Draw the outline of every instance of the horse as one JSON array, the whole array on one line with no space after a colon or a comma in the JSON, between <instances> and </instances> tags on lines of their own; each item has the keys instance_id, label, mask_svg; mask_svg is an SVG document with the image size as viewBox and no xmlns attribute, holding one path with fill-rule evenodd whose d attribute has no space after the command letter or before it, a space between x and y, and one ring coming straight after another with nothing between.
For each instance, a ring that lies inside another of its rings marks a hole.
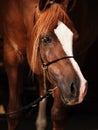
<instances>
[{"instance_id":1,"label":"horse","mask_svg":"<svg viewBox=\"0 0 98 130\"><path fill-rule=\"evenodd\" d=\"M82 73L78 65L73 56L73 42L78 38L78 34L72 22L67 13L67 9L69 2L69 0L27 0L20 0L22 1L14 0L0 0L0 34L3 38L4 60L4 64L6 72L8 77L9 87L9 97L8 112L12 112L21 108L21 99L23 84L23 68L25 61L29 64L32 74L36 74L40 89L40 96L42 96L47 90L49 88L48 84L49 82L54 90L53 94L54 100L53 106L51 112L51 116L53 123L53 130L64 130L65 119L66 111L64 106L69 105L69 106L81 103L86 95L87 89L87 82ZM39 103L39 111L36 123L37 125L37 130L44 130L46 126L45 111L47 97ZM12 114L7 117L8 121L8 130L15 130L18 124L21 113L20 112Z\"/></svg>"}]
</instances>

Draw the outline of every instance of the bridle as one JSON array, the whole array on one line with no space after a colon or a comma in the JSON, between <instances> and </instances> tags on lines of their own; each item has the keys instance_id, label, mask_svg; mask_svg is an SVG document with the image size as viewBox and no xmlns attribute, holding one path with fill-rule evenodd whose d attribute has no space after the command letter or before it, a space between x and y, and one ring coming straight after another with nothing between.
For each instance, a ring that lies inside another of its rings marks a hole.
<instances>
[{"instance_id":1,"label":"bridle","mask_svg":"<svg viewBox=\"0 0 98 130\"><path fill-rule=\"evenodd\" d=\"M47 63L43 62L42 57L41 60L43 68L47 67L52 64L61 60L72 58L74 58L74 56L65 56L54 60ZM40 56L41 58L41 55Z\"/></svg>"},{"instance_id":2,"label":"bridle","mask_svg":"<svg viewBox=\"0 0 98 130\"><path fill-rule=\"evenodd\" d=\"M39 43L38 50L38 55L40 59L41 63L41 67L43 71L43 75L44 87L44 91L47 92L46 79L47 77L48 79L53 85L54 86L55 86L56 86L57 87L53 87L55 88L53 89L52 94L54 90L58 87L57 86L56 83L51 77L49 74L48 70L48 66L50 66L50 65L65 59L74 58L73 54L72 56L64 56L60 58L55 59L46 63L45 61L44 63L44 61L41 54L40 48L40 44Z\"/></svg>"}]
</instances>

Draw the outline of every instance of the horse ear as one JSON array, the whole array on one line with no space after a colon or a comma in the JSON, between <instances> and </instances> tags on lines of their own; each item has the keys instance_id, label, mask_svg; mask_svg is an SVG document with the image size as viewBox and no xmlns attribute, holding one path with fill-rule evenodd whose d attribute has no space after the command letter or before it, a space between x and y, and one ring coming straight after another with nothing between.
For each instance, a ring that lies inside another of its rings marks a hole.
<instances>
[{"instance_id":1,"label":"horse ear","mask_svg":"<svg viewBox=\"0 0 98 130\"><path fill-rule=\"evenodd\" d=\"M65 9L66 10L69 12L72 11L76 4L77 0L62 0L63 2L62 1L63 5L63 6Z\"/></svg>"},{"instance_id":2,"label":"horse ear","mask_svg":"<svg viewBox=\"0 0 98 130\"><path fill-rule=\"evenodd\" d=\"M61 1L63 6L65 9L66 10L68 6L70 0L63 0Z\"/></svg>"},{"instance_id":3,"label":"horse ear","mask_svg":"<svg viewBox=\"0 0 98 130\"><path fill-rule=\"evenodd\" d=\"M39 3L39 10L42 11L49 7L49 6L55 2L56 3L61 3L65 10L69 12L72 11L76 4L77 0L40 0Z\"/></svg>"},{"instance_id":4,"label":"horse ear","mask_svg":"<svg viewBox=\"0 0 98 130\"><path fill-rule=\"evenodd\" d=\"M40 0L39 3L39 7L40 11L44 10L45 9L50 6L50 5L54 3L54 0Z\"/></svg>"}]
</instances>

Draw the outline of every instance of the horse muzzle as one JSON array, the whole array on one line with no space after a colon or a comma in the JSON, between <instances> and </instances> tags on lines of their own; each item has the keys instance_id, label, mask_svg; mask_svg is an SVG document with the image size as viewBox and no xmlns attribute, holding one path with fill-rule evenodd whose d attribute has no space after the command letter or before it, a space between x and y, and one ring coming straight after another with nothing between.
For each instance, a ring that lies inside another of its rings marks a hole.
<instances>
[{"instance_id":1,"label":"horse muzzle","mask_svg":"<svg viewBox=\"0 0 98 130\"><path fill-rule=\"evenodd\" d=\"M88 89L87 82L83 85L85 86L81 86L79 92L75 89L77 88L73 88L73 90L70 90L70 93L67 97L66 94L62 93L61 95L61 99L64 104L67 105L71 106L74 105L82 103L82 100L83 102L85 95L86 97L87 89ZM73 91L74 91L74 92L73 93Z\"/></svg>"}]
</instances>

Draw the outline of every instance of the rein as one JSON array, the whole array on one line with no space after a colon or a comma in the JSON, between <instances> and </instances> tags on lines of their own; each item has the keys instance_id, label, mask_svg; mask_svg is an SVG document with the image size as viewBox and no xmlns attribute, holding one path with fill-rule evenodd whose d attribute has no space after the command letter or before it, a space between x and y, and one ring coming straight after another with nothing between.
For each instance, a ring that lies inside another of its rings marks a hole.
<instances>
[{"instance_id":1,"label":"rein","mask_svg":"<svg viewBox=\"0 0 98 130\"><path fill-rule=\"evenodd\" d=\"M56 87L52 89L49 89L44 95L39 97L35 100L27 105L22 107L19 109L3 114L0 114L1 115L6 115L7 116L15 114L20 112L25 111L32 107L32 109L36 107L40 101L44 100L43 99L48 97L53 94L53 93L57 87Z\"/></svg>"}]
</instances>

